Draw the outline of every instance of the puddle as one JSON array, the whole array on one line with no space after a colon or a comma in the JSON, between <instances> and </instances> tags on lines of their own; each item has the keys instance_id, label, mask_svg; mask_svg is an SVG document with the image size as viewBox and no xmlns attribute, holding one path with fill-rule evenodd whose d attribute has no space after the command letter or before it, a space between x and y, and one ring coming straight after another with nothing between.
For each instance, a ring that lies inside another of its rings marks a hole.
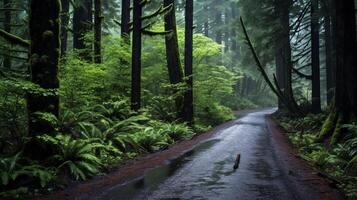
<instances>
[{"instance_id":1,"label":"puddle","mask_svg":"<svg viewBox=\"0 0 357 200\"><path fill-rule=\"evenodd\" d=\"M175 174L175 172L179 169L184 165L189 162L198 154L208 149L213 146L221 140L219 139L213 139L199 144L191 150L188 151L176 158L167 161L167 164L157 167L146 172L144 176L141 177L130 182L115 186L109 190L106 194L103 195L100 199L110 200L127 199L135 199L136 195L137 197L141 191L150 190L157 188L161 183L169 177Z\"/></svg>"}]
</instances>

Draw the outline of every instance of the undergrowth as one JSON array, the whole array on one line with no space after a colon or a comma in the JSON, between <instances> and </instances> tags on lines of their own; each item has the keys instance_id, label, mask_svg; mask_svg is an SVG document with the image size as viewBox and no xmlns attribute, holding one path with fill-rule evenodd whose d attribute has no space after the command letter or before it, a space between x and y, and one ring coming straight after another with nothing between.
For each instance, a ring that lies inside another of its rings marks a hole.
<instances>
[{"instance_id":1,"label":"undergrowth","mask_svg":"<svg viewBox=\"0 0 357 200\"><path fill-rule=\"evenodd\" d=\"M290 140L299 151L300 156L314 166L325 176L335 182L339 189L344 192L348 199L357 199L357 124L354 123L342 125L348 130L344 136L343 140L339 143L332 146L327 143L317 143L320 130L323 122L327 116L323 114L315 115L310 114L303 118L292 119L287 117L276 117L280 124L287 132Z\"/></svg>"}]
</instances>

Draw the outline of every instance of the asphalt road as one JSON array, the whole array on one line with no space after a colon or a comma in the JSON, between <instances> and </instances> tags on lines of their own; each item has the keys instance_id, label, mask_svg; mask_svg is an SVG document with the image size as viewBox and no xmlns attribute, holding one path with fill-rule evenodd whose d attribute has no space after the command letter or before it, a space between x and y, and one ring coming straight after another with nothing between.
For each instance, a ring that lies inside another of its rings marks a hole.
<instances>
[{"instance_id":1,"label":"asphalt road","mask_svg":"<svg viewBox=\"0 0 357 200\"><path fill-rule=\"evenodd\" d=\"M267 121L265 116L275 111L274 108L251 113L237 120L229 126L217 131L214 137L198 145L181 156L172 159L162 166L147 171L143 177L122 184L116 185L105 191L95 199L113 200L128 199L191 199L189 200L200 199L249 200L262 199L272 200L279 199L283 200L296 199L320 199L319 194L309 186L299 182L297 188L290 180L290 176L286 171L286 166L281 166L282 164L278 160L272 136L267 126ZM238 154L242 155L238 169L234 171L233 166Z\"/></svg>"}]
</instances>

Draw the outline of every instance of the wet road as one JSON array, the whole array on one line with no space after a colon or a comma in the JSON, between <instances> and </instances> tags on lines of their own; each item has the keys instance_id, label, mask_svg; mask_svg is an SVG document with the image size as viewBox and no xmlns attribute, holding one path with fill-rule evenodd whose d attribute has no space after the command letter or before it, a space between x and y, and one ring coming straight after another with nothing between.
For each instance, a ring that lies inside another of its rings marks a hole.
<instances>
[{"instance_id":1,"label":"wet road","mask_svg":"<svg viewBox=\"0 0 357 200\"><path fill-rule=\"evenodd\" d=\"M271 109L249 114L242 118L237 120L230 126L218 132L215 137L198 145L193 149L180 156L169 161L164 165L148 171L142 177L127 183L115 186L103 192L97 199L109 200L134 199L204 199L222 199L226 200L235 199L243 200L260 199L304 199L298 197L295 191L292 190L286 177L287 175L279 165L272 143L272 139L267 127L265 115L276 111ZM234 162L238 153L242 154L238 170L233 169Z\"/></svg>"}]
</instances>

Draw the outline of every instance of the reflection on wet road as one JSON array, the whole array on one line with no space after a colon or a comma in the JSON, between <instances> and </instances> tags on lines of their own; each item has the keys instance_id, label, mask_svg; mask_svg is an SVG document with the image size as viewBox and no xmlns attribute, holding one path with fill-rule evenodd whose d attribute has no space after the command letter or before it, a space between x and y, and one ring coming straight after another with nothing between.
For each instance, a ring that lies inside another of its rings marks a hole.
<instances>
[{"instance_id":1,"label":"reflection on wet road","mask_svg":"<svg viewBox=\"0 0 357 200\"><path fill-rule=\"evenodd\" d=\"M217 133L216 137L197 146L192 150L187 152L183 155L170 161L165 165L148 171L145 176L131 182L113 187L107 191L105 191L99 199L111 199L115 200L126 199L205 199L222 199L226 200L235 199L281 199L283 200L295 198L291 194L276 160L273 148L271 144L271 138L266 126L265 115L274 111L273 109L260 112L252 113L236 121L234 125L222 130ZM234 162L238 153L242 154L238 171L233 170Z\"/></svg>"}]
</instances>

